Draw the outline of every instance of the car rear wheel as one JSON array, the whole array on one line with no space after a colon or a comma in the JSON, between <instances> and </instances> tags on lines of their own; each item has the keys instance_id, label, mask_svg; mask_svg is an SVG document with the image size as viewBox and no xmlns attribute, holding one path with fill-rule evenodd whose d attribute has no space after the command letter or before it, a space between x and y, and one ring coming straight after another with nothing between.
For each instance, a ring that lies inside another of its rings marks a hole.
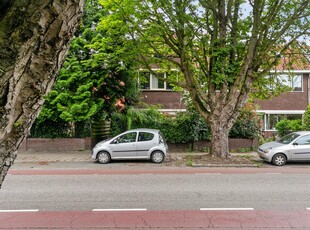
<instances>
[{"instance_id":1,"label":"car rear wheel","mask_svg":"<svg viewBox=\"0 0 310 230\"><path fill-rule=\"evenodd\" d=\"M273 164L277 166L281 166L285 164L286 162L286 158L284 154L279 154L281 153L277 154L273 157L272 162Z\"/></svg>"},{"instance_id":2,"label":"car rear wheel","mask_svg":"<svg viewBox=\"0 0 310 230\"><path fill-rule=\"evenodd\" d=\"M97 161L102 164L105 164L110 162L111 158L109 153L107 152L101 151L103 152L99 152L97 155Z\"/></svg>"},{"instance_id":3,"label":"car rear wheel","mask_svg":"<svg viewBox=\"0 0 310 230\"><path fill-rule=\"evenodd\" d=\"M152 153L151 156L151 161L154 163L162 163L164 161L165 157L163 152L159 151L156 151Z\"/></svg>"}]
</instances>

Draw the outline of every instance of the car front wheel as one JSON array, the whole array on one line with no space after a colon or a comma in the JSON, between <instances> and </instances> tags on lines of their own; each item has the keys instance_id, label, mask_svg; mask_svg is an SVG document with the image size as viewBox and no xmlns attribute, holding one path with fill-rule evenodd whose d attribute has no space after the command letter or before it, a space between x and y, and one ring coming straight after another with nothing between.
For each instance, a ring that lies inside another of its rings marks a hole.
<instances>
[{"instance_id":1,"label":"car front wheel","mask_svg":"<svg viewBox=\"0 0 310 230\"><path fill-rule=\"evenodd\" d=\"M99 152L97 156L97 161L102 164L106 164L110 162L111 158L109 153L107 152L101 151L103 152Z\"/></svg>"},{"instance_id":2,"label":"car front wheel","mask_svg":"<svg viewBox=\"0 0 310 230\"><path fill-rule=\"evenodd\" d=\"M154 163L162 163L164 161L165 157L163 152L159 151L156 151L152 153L151 156L151 161Z\"/></svg>"},{"instance_id":3,"label":"car front wheel","mask_svg":"<svg viewBox=\"0 0 310 230\"><path fill-rule=\"evenodd\" d=\"M277 154L273 157L272 162L273 164L277 166L281 166L285 164L286 162L286 158L284 154L279 154L281 153Z\"/></svg>"}]
</instances>

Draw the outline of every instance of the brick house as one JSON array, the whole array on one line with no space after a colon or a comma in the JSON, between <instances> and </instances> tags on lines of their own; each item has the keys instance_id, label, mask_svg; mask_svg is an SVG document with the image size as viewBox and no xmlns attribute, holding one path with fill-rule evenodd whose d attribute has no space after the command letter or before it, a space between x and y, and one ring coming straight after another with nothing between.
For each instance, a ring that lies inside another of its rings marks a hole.
<instances>
[{"instance_id":1,"label":"brick house","mask_svg":"<svg viewBox=\"0 0 310 230\"><path fill-rule=\"evenodd\" d=\"M282 94L276 97L272 98L268 100L256 100L255 103L258 104L259 108L257 112L262 115L263 123L262 129L267 136L275 133L275 127L276 123L283 119L293 120L296 119L302 119L303 115L307 108L310 103L310 61L309 56L298 53L293 52L288 54L282 58L280 64L276 68L276 72L279 76L282 81L282 83L290 87L291 91ZM287 70L289 65L290 62L290 71Z\"/></svg>"},{"instance_id":2,"label":"brick house","mask_svg":"<svg viewBox=\"0 0 310 230\"><path fill-rule=\"evenodd\" d=\"M310 103L310 69L306 70L301 69L293 71L294 75L292 81L288 82L292 89L292 91L284 93L276 97L272 98L268 100L259 100L255 101L259 108L257 112L262 115L263 121L263 125L262 129L266 132L271 132L272 134L275 130L275 126L277 122L285 118L290 120L297 119L301 119L307 107ZM283 71L281 75L285 78L289 76L287 72Z\"/></svg>"},{"instance_id":3,"label":"brick house","mask_svg":"<svg viewBox=\"0 0 310 230\"><path fill-rule=\"evenodd\" d=\"M153 74L147 71L140 71L140 80L142 74L144 81L142 84L140 81L140 86L142 91L141 96L141 100L145 103L151 105L160 105L161 107L160 111L170 113L172 114L179 111L185 111L186 109L182 99L182 93L173 91L171 86L166 82L162 81ZM159 73L161 78L167 78L167 73ZM152 71L160 71L155 66Z\"/></svg>"},{"instance_id":4,"label":"brick house","mask_svg":"<svg viewBox=\"0 0 310 230\"><path fill-rule=\"evenodd\" d=\"M292 66L294 70L288 71L285 68L285 59L283 59L281 63L277 68L277 72L284 84L292 88L292 91L284 93L279 96L266 100L256 100L255 103L259 106L257 112L261 115L263 122L262 130L268 135L272 135L275 130L275 124L282 119L302 119L303 114L310 103L310 63L308 59L296 63ZM174 92L167 82L162 81L152 74L153 73L145 72L143 74L146 81L141 84L142 94L142 101L148 104L154 105L155 104L159 104L163 107L159 110L163 112L174 113L178 111L185 111L186 109L182 100L182 94L179 92ZM161 73L163 78L167 77L165 73Z\"/></svg>"}]
</instances>

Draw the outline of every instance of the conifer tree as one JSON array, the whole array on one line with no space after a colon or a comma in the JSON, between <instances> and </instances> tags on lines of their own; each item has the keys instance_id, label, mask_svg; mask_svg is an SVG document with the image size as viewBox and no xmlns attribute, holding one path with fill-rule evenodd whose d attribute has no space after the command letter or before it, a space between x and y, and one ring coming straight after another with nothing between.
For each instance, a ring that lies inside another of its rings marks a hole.
<instances>
[{"instance_id":1,"label":"conifer tree","mask_svg":"<svg viewBox=\"0 0 310 230\"><path fill-rule=\"evenodd\" d=\"M126 59L130 56L130 45L122 34L121 28L116 28L112 31L107 31L104 24L100 24L100 18L104 17L107 13L96 0L87 0L85 3L85 13L80 28L77 32L71 44L67 58L54 86L47 98L44 106L37 122L43 124L48 121L59 122L65 121L72 122L75 126L75 131L82 130L85 122L90 120L98 122L109 118L114 111L122 111L126 105L132 104L138 98L138 92L136 88L136 81L134 78L134 62L129 63L122 54L126 51ZM77 131L75 136L80 135Z\"/></svg>"}]
</instances>

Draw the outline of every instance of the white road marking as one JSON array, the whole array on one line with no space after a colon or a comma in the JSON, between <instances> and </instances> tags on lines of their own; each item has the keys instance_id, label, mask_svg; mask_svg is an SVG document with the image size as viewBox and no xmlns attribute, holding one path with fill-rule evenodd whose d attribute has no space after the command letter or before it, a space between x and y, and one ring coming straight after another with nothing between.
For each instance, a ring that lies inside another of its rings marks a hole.
<instances>
[{"instance_id":1,"label":"white road marking","mask_svg":"<svg viewBox=\"0 0 310 230\"><path fill-rule=\"evenodd\" d=\"M255 209L253 208L200 208L201 211L252 211Z\"/></svg>"},{"instance_id":2,"label":"white road marking","mask_svg":"<svg viewBox=\"0 0 310 230\"><path fill-rule=\"evenodd\" d=\"M276 173L268 172L270 173L265 173L263 174L272 175L282 175L282 173Z\"/></svg>"},{"instance_id":3,"label":"white road marking","mask_svg":"<svg viewBox=\"0 0 310 230\"><path fill-rule=\"evenodd\" d=\"M98 212L113 211L147 211L147 209L143 209L145 208L141 209L95 209L91 210L94 212Z\"/></svg>"},{"instance_id":4,"label":"white road marking","mask_svg":"<svg viewBox=\"0 0 310 230\"><path fill-rule=\"evenodd\" d=\"M222 175L222 173L193 173L196 175Z\"/></svg>"},{"instance_id":5,"label":"white road marking","mask_svg":"<svg viewBox=\"0 0 310 230\"><path fill-rule=\"evenodd\" d=\"M40 210L36 209L28 209L24 210L0 210L0 213L6 213L21 212L37 212Z\"/></svg>"}]
</instances>

